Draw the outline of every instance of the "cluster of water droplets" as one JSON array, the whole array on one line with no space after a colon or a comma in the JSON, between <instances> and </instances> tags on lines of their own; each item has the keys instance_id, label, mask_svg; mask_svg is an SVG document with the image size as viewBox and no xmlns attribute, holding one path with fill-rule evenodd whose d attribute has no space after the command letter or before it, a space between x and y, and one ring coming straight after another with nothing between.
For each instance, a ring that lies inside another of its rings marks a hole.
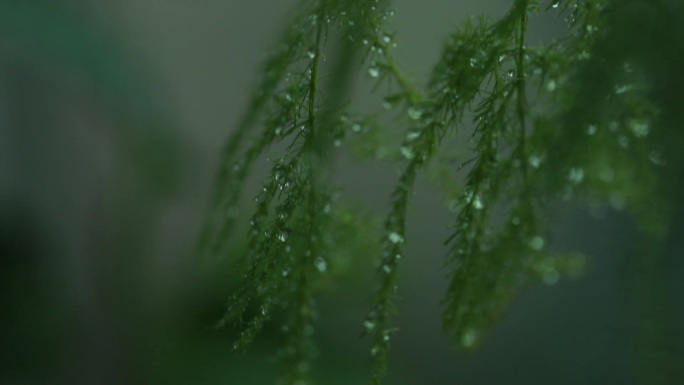
<instances>
[{"instance_id":1,"label":"cluster of water droplets","mask_svg":"<svg viewBox=\"0 0 684 385\"><path fill-rule=\"evenodd\" d=\"M463 199L466 204L470 205L476 210L481 210L484 208L484 204L480 196L473 191L469 190L464 193Z\"/></svg>"}]
</instances>

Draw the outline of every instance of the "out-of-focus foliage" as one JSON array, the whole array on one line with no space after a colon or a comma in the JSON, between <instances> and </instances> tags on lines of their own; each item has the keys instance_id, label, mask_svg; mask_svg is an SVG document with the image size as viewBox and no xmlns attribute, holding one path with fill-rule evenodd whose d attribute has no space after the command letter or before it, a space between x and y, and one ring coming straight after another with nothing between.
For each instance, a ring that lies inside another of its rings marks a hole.
<instances>
[{"instance_id":1,"label":"out-of-focus foliage","mask_svg":"<svg viewBox=\"0 0 684 385\"><path fill-rule=\"evenodd\" d=\"M140 263L160 208L176 187L183 153L172 121L151 77L119 44L116 37L102 27L75 2L1 0L0 7L0 256L2 260L0 306L0 338L3 351L9 352L0 365L0 383L136 383L137 354L146 348L144 325L133 321L143 302L140 293Z\"/></svg>"}]
</instances>

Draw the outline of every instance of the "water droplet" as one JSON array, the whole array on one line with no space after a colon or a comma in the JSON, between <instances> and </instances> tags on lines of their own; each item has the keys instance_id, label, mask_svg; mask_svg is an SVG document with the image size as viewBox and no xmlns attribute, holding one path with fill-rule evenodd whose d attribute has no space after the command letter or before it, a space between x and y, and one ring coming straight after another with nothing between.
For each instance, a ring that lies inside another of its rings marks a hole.
<instances>
[{"instance_id":1,"label":"water droplet","mask_svg":"<svg viewBox=\"0 0 684 385\"><path fill-rule=\"evenodd\" d=\"M342 143L343 142L339 139L335 139L333 142L333 145L336 147L340 147Z\"/></svg>"},{"instance_id":2,"label":"water droplet","mask_svg":"<svg viewBox=\"0 0 684 385\"><path fill-rule=\"evenodd\" d=\"M624 85L616 85L614 91L617 94L623 94L631 90L632 88L632 86L628 84Z\"/></svg>"},{"instance_id":3,"label":"water droplet","mask_svg":"<svg viewBox=\"0 0 684 385\"><path fill-rule=\"evenodd\" d=\"M575 184L578 184L582 182L584 178L584 170L581 168L575 167L570 169L568 176L569 181Z\"/></svg>"},{"instance_id":4,"label":"water droplet","mask_svg":"<svg viewBox=\"0 0 684 385\"><path fill-rule=\"evenodd\" d=\"M553 80L549 80L546 85L546 90L550 92L551 92L557 89L557 85L556 81L552 79Z\"/></svg>"},{"instance_id":5,"label":"water droplet","mask_svg":"<svg viewBox=\"0 0 684 385\"><path fill-rule=\"evenodd\" d=\"M531 155L528 160L530 165L534 168L538 168L541 164L542 160L542 157L537 155Z\"/></svg>"},{"instance_id":6,"label":"water droplet","mask_svg":"<svg viewBox=\"0 0 684 385\"><path fill-rule=\"evenodd\" d=\"M392 271L392 267L386 264L386 265L383 266L383 271L388 274Z\"/></svg>"},{"instance_id":7,"label":"water droplet","mask_svg":"<svg viewBox=\"0 0 684 385\"><path fill-rule=\"evenodd\" d=\"M421 132L417 130L412 130L407 133L406 138L407 141L410 142L420 137L421 136Z\"/></svg>"},{"instance_id":8,"label":"water droplet","mask_svg":"<svg viewBox=\"0 0 684 385\"><path fill-rule=\"evenodd\" d=\"M361 130L361 125L357 123L356 123L352 125L352 131L356 133L359 133Z\"/></svg>"},{"instance_id":9,"label":"water droplet","mask_svg":"<svg viewBox=\"0 0 684 385\"><path fill-rule=\"evenodd\" d=\"M417 120L421 118L423 113L422 112L420 109L414 107L410 107L407 111L407 112L409 116L412 120Z\"/></svg>"},{"instance_id":10,"label":"water droplet","mask_svg":"<svg viewBox=\"0 0 684 385\"><path fill-rule=\"evenodd\" d=\"M368 70L369 75L374 78L376 78L379 76L380 72L378 68L376 67L370 67Z\"/></svg>"},{"instance_id":11,"label":"water droplet","mask_svg":"<svg viewBox=\"0 0 684 385\"><path fill-rule=\"evenodd\" d=\"M469 62L471 67L475 67L476 66L478 62L477 58L470 58L470 61Z\"/></svg>"},{"instance_id":12,"label":"water droplet","mask_svg":"<svg viewBox=\"0 0 684 385\"><path fill-rule=\"evenodd\" d=\"M314 50L310 50L307 52L307 56L311 59L314 59L316 56L316 52Z\"/></svg>"},{"instance_id":13,"label":"water droplet","mask_svg":"<svg viewBox=\"0 0 684 385\"><path fill-rule=\"evenodd\" d=\"M554 8L558 8L560 3L560 0L556 0L552 3L551 7Z\"/></svg>"},{"instance_id":14,"label":"water droplet","mask_svg":"<svg viewBox=\"0 0 684 385\"><path fill-rule=\"evenodd\" d=\"M376 356L379 352L380 351L379 347L375 346L373 346L371 350L371 354L372 356Z\"/></svg>"},{"instance_id":15,"label":"water droplet","mask_svg":"<svg viewBox=\"0 0 684 385\"><path fill-rule=\"evenodd\" d=\"M414 158L414 156L413 152L409 147L403 146L400 149L401 154L408 160L410 160Z\"/></svg>"},{"instance_id":16,"label":"water droplet","mask_svg":"<svg viewBox=\"0 0 684 385\"><path fill-rule=\"evenodd\" d=\"M636 119L632 119L628 125L630 129L634 134L637 138L642 138L648 135L650 127L647 121Z\"/></svg>"},{"instance_id":17,"label":"water droplet","mask_svg":"<svg viewBox=\"0 0 684 385\"><path fill-rule=\"evenodd\" d=\"M389 241L395 244L403 243L405 241L404 240L403 236L396 232L390 232L388 236Z\"/></svg>"},{"instance_id":18,"label":"water droplet","mask_svg":"<svg viewBox=\"0 0 684 385\"><path fill-rule=\"evenodd\" d=\"M662 154L655 150L650 152L649 156L649 160L654 164L660 166L665 165L666 163L662 155Z\"/></svg>"},{"instance_id":19,"label":"water droplet","mask_svg":"<svg viewBox=\"0 0 684 385\"><path fill-rule=\"evenodd\" d=\"M370 320L365 320L363 325L366 330L368 331L372 331L375 327L376 326L375 323Z\"/></svg>"},{"instance_id":20,"label":"water droplet","mask_svg":"<svg viewBox=\"0 0 684 385\"><path fill-rule=\"evenodd\" d=\"M476 331L472 329L467 329L463 334L461 338L461 345L467 348L473 347L475 343L476 343L478 335Z\"/></svg>"},{"instance_id":21,"label":"water droplet","mask_svg":"<svg viewBox=\"0 0 684 385\"><path fill-rule=\"evenodd\" d=\"M473 207L477 210L480 210L484 208L484 205L479 196L474 196L472 203Z\"/></svg>"},{"instance_id":22,"label":"water droplet","mask_svg":"<svg viewBox=\"0 0 684 385\"><path fill-rule=\"evenodd\" d=\"M287 277L289 274L291 269L287 268L282 271L282 275L283 277Z\"/></svg>"},{"instance_id":23,"label":"water droplet","mask_svg":"<svg viewBox=\"0 0 684 385\"><path fill-rule=\"evenodd\" d=\"M325 272L327 269L327 265L326 261L322 258L321 257L317 257L314 263L316 265L315 266L319 272Z\"/></svg>"},{"instance_id":24,"label":"water droplet","mask_svg":"<svg viewBox=\"0 0 684 385\"><path fill-rule=\"evenodd\" d=\"M594 135L597 131L598 127L595 125L592 124L587 127L587 134L591 136L592 135Z\"/></svg>"},{"instance_id":25,"label":"water droplet","mask_svg":"<svg viewBox=\"0 0 684 385\"><path fill-rule=\"evenodd\" d=\"M538 251L542 249L544 246L545 242L543 238L539 236L534 236L529 240L528 245L531 249Z\"/></svg>"}]
</instances>

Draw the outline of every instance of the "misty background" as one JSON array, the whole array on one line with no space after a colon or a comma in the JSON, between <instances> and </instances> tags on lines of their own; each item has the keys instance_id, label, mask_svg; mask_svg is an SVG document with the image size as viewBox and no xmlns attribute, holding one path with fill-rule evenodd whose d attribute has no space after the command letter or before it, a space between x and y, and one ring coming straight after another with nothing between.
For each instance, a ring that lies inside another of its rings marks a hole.
<instances>
[{"instance_id":1,"label":"misty background","mask_svg":"<svg viewBox=\"0 0 684 385\"><path fill-rule=\"evenodd\" d=\"M277 324L266 329L246 354L232 354L231 332L213 329L232 286L229 263L200 261L194 254L194 243L207 208L222 144L246 105L263 59L276 41L296 0L216 1L197 0L35 1L0 0L0 323L0 384L271 384L276 375ZM440 202L440 194L422 178L409 219L407 252L401 268L399 332L392 346L387 384L675 384L684 365L680 325L684 324L682 241L671 244L669 254L679 257L665 269L636 263L643 252L634 225L625 213L602 207L555 206L549 248L586 252L590 261L584 277L527 289L475 353L457 353L440 328L440 300L446 288L442 266L452 215ZM366 383L369 340L358 338L370 300L370 272L359 272L360 287L352 280L343 281L322 296L316 335L321 352L311 376L320 384ZM438 57L444 37L471 15L502 16L511 1L394 1L398 61L417 80L424 80ZM346 160L338 168L347 194L381 216L397 176L394 166ZM530 44L562 34L565 22L550 15L532 18ZM638 295L646 292L663 301L643 307ZM380 110L381 97L367 97L371 107Z\"/></svg>"}]
</instances>

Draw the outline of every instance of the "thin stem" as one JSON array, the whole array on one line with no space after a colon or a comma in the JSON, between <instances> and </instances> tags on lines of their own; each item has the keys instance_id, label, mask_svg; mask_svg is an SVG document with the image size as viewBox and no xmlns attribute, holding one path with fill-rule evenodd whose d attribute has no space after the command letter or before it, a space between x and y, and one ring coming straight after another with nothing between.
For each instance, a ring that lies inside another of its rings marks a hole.
<instances>
[{"instance_id":1,"label":"thin stem","mask_svg":"<svg viewBox=\"0 0 684 385\"><path fill-rule=\"evenodd\" d=\"M516 109L518 121L520 126L519 149L521 160L521 169L524 179L527 180L528 170L526 159L527 152L526 147L526 107L527 103L526 96L525 56L525 37L527 25L527 1L523 1L524 5L520 19L519 26L519 33L517 39L517 54L515 63L517 74L517 104ZM526 191L528 188L527 183L525 183Z\"/></svg>"}]
</instances>

